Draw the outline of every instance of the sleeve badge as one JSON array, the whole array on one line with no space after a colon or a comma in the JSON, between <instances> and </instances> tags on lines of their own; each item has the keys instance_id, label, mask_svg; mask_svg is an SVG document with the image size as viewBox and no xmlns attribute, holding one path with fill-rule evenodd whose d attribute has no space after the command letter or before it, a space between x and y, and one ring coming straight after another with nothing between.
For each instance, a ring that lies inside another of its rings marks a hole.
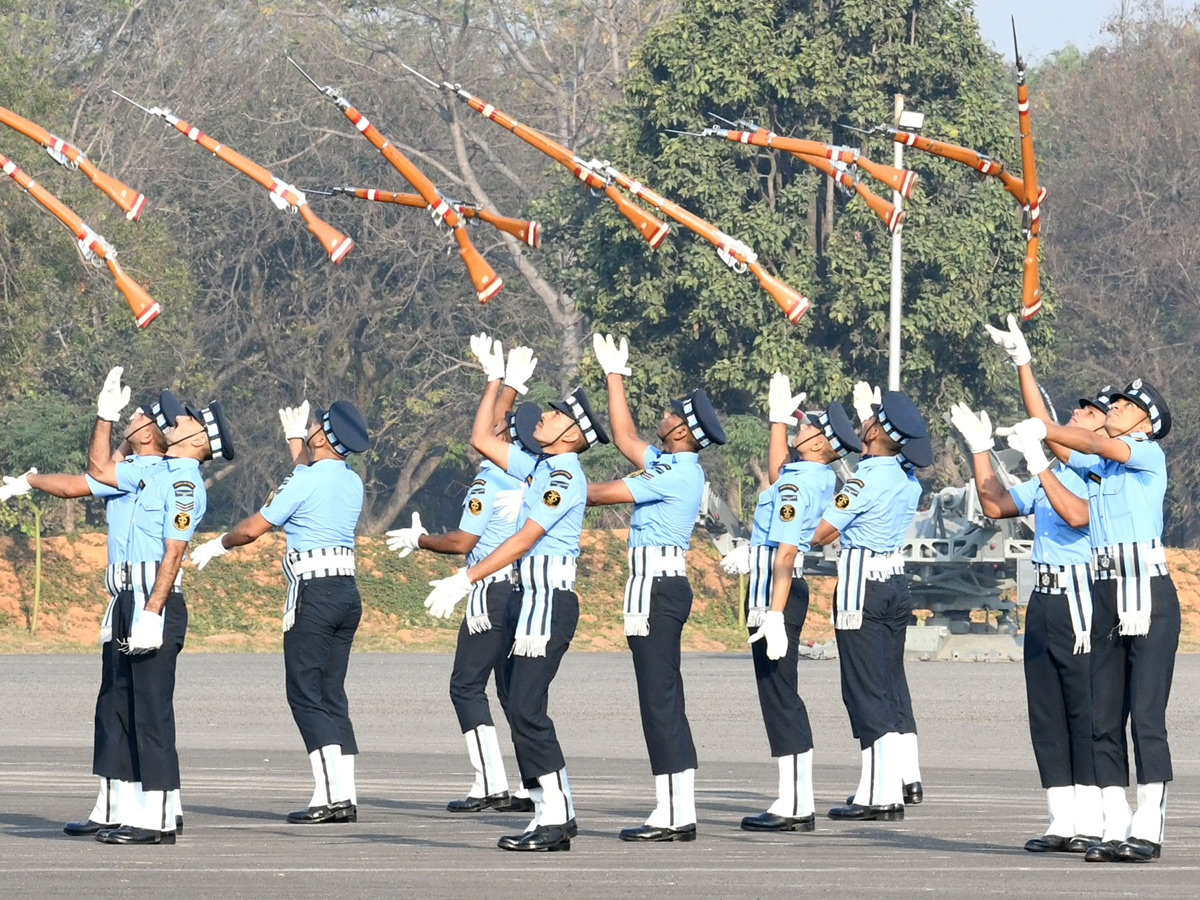
<instances>
[{"instance_id":1,"label":"sleeve badge","mask_svg":"<svg viewBox=\"0 0 1200 900\"><path fill-rule=\"evenodd\" d=\"M561 494L556 490L551 489L545 492L542 499L545 506L553 508L558 506L561 502Z\"/></svg>"},{"instance_id":2,"label":"sleeve badge","mask_svg":"<svg viewBox=\"0 0 1200 900\"><path fill-rule=\"evenodd\" d=\"M479 498L473 497L468 501L467 508L469 513L473 515L478 515L481 513L483 506Z\"/></svg>"},{"instance_id":3,"label":"sleeve badge","mask_svg":"<svg viewBox=\"0 0 1200 900\"><path fill-rule=\"evenodd\" d=\"M184 531L191 525L191 516L185 512L179 512L174 517L173 523L176 530Z\"/></svg>"},{"instance_id":4,"label":"sleeve badge","mask_svg":"<svg viewBox=\"0 0 1200 900\"><path fill-rule=\"evenodd\" d=\"M785 504L780 509L779 516L782 521L786 522L790 522L794 520L796 515L796 509L794 505L790 504Z\"/></svg>"},{"instance_id":5,"label":"sleeve badge","mask_svg":"<svg viewBox=\"0 0 1200 900\"><path fill-rule=\"evenodd\" d=\"M850 505L851 499L846 493L839 493L834 499L834 504L837 509L842 510L846 509Z\"/></svg>"}]
</instances>

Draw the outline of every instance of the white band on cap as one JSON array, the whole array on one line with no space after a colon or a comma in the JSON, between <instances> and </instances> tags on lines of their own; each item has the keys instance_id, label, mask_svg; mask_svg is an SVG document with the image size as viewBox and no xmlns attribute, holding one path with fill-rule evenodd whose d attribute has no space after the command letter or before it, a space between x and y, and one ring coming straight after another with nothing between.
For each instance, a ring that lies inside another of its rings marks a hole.
<instances>
[{"instance_id":1,"label":"white band on cap","mask_svg":"<svg viewBox=\"0 0 1200 900\"><path fill-rule=\"evenodd\" d=\"M572 415L582 432L586 442L589 447L596 443L597 435L594 425L574 393L563 399L572 411Z\"/></svg>"},{"instance_id":2,"label":"white band on cap","mask_svg":"<svg viewBox=\"0 0 1200 900\"><path fill-rule=\"evenodd\" d=\"M709 446L712 442L704 429L695 413L693 400L690 396L681 401L685 420L690 432L701 448Z\"/></svg>"}]
</instances>

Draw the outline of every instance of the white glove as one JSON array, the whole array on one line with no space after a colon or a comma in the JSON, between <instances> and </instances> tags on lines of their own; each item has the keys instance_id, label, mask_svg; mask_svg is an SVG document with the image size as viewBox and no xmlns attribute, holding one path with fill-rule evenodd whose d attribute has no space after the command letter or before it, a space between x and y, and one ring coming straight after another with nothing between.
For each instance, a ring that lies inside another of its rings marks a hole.
<instances>
[{"instance_id":1,"label":"white glove","mask_svg":"<svg viewBox=\"0 0 1200 900\"><path fill-rule=\"evenodd\" d=\"M951 423L963 436L972 454L983 453L993 448L994 444L990 419L986 411L981 411L977 416L967 405L959 403L951 406Z\"/></svg>"},{"instance_id":2,"label":"white glove","mask_svg":"<svg viewBox=\"0 0 1200 900\"><path fill-rule=\"evenodd\" d=\"M619 347L611 334L607 335L593 334L593 349L598 362L606 376L613 374L628 376L632 374L631 369L627 366L629 352L627 339L622 337Z\"/></svg>"},{"instance_id":3,"label":"white glove","mask_svg":"<svg viewBox=\"0 0 1200 900\"><path fill-rule=\"evenodd\" d=\"M286 440L296 439L305 440L307 437L310 413L310 403L306 400L299 406L280 409L279 414Z\"/></svg>"},{"instance_id":4,"label":"white glove","mask_svg":"<svg viewBox=\"0 0 1200 900\"><path fill-rule=\"evenodd\" d=\"M528 389L527 383L534 373L539 359L534 357L532 349L524 346L519 346L509 350L504 376L505 385L511 387L520 395L525 395Z\"/></svg>"},{"instance_id":5,"label":"white glove","mask_svg":"<svg viewBox=\"0 0 1200 900\"><path fill-rule=\"evenodd\" d=\"M515 522L519 515L523 501L524 487L498 491L496 495L493 508L496 515L504 522Z\"/></svg>"},{"instance_id":6,"label":"white glove","mask_svg":"<svg viewBox=\"0 0 1200 900\"><path fill-rule=\"evenodd\" d=\"M807 396L805 391L793 396L788 377L777 370L773 375L769 384L768 399L769 422L791 425L796 423L796 412Z\"/></svg>"},{"instance_id":7,"label":"white glove","mask_svg":"<svg viewBox=\"0 0 1200 900\"><path fill-rule=\"evenodd\" d=\"M212 560L229 552L221 543L225 532L190 551L190 557L197 570L201 570Z\"/></svg>"},{"instance_id":8,"label":"white glove","mask_svg":"<svg viewBox=\"0 0 1200 900\"><path fill-rule=\"evenodd\" d=\"M398 529L386 532L387 539L386 543L389 550L395 552L399 552L399 558L405 558L414 550L419 549L418 540L421 535L427 535L428 531L422 526L419 513L414 510L411 527Z\"/></svg>"},{"instance_id":9,"label":"white glove","mask_svg":"<svg viewBox=\"0 0 1200 900\"><path fill-rule=\"evenodd\" d=\"M471 350L483 368L489 382L503 379L505 374L505 362L503 348L501 342L492 340L485 332L471 338Z\"/></svg>"},{"instance_id":10,"label":"white glove","mask_svg":"<svg viewBox=\"0 0 1200 900\"><path fill-rule=\"evenodd\" d=\"M722 558L721 563L726 573L732 575L744 575L750 573L750 561L751 553L749 544L743 543L737 546Z\"/></svg>"},{"instance_id":11,"label":"white glove","mask_svg":"<svg viewBox=\"0 0 1200 900\"><path fill-rule=\"evenodd\" d=\"M881 403L881 391L879 387L872 388L867 381L860 381L855 383L852 394L852 404L859 421L860 425L875 415L872 405Z\"/></svg>"},{"instance_id":12,"label":"white glove","mask_svg":"<svg viewBox=\"0 0 1200 900\"><path fill-rule=\"evenodd\" d=\"M433 589L426 599L424 604L431 616L441 619L448 618L452 615L457 604L460 600L467 596L471 589L471 583L467 575L467 568L459 568L451 577L434 580L428 583Z\"/></svg>"},{"instance_id":13,"label":"white glove","mask_svg":"<svg viewBox=\"0 0 1200 900\"><path fill-rule=\"evenodd\" d=\"M126 654L135 655L148 653L158 650L162 645L163 639L164 621L162 615L142 609L130 631L129 637L121 648Z\"/></svg>"},{"instance_id":14,"label":"white glove","mask_svg":"<svg viewBox=\"0 0 1200 900\"><path fill-rule=\"evenodd\" d=\"M106 378L101 391L97 398L97 417L112 422L117 422L122 411L129 402L131 394L131 388L127 386L122 387L121 382L123 367L118 366L111 369Z\"/></svg>"},{"instance_id":15,"label":"white glove","mask_svg":"<svg viewBox=\"0 0 1200 900\"><path fill-rule=\"evenodd\" d=\"M29 474L37 474L36 468L32 468L18 477L4 476L0 488L0 503L15 497L27 494L33 489L28 480Z\"/></svg>"},{"instance_id":16,"label":"white glove","mask_svg":"<svg viewBox=\"0 0 1200 900\"><path fill-rule=\"evenodd\" d=\"M1041 444L1047 433L1044 420L1034 418L1029 418L1009 427L997 429L997 434L1007 437L1007 444L1024 455L1029 474L1035 477L1048 468L1049 463Z\"/></svg>"},{"instance_id":17,"label":"white glove","mask_svg":"<svg viewBox=\"0 0 1200 900\"><path fill-rule=\"evenodd\" d=\"M786 655L788 647L788 640L782 611L767 610L763 623L749 639L747 643L753 643L761 639L766 638L766 652L768 659L773 660L781 659Z\"/></svg>"},{"instance_id":18,"label":"white glove","mask_svg":"<svg viewBox=\"0 0 1200 900\"><path fill-rule=\"evenodd\" d=\"M1001 346L1010 357L1012 364L1017 367L1031 363L1031 354L1026 341L1018 326L1015 316L1010 314L1007 319L1008 330L1004 331L985 323L985 327L995 343Z\"/></svg>"}]
</instances>

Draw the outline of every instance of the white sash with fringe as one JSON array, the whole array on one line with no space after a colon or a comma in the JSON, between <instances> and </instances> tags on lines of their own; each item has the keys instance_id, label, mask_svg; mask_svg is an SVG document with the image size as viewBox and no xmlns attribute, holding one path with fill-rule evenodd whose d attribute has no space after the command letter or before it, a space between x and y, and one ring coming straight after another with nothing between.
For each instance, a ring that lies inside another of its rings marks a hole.
<instances>
[{"instance_id":1,"label":"white sash with fringe","mask_svg":"<svg viewBox=\"0 0 1200 900\"><path fill-rule=\"evenodd\" d=\"M300 582L320 577L353 576L357 572L353 547L329 547L302 551L292 550L285 555L282 566L288 584L283 617L283 631L287 632L294 626L298 603Z\"/></svg>"},{"instance_id":2,"label":"white sash with fringe","mask_svg":"<svg viewBox=\"0 0 1200 900\"><path fill-rule=\"evenodd\" d=\"M747 601L746 622L747 628L758 628L764 623L766 612L770 609L773 592L773 568L778 547L759 545L751 547L750 570L747 588ZM792 578L803 577L803 554L798 553L792 572Z\"/></svg>"},{"instance_id":3,"label":"white sash with fringe","mask_svg":"<svg viewBox=\"0 0 1200 900\"><path fill-rule=\"evenodd\" d=\"M469 633L475 634L491 630L492 625L488 611L487 596L488 587L492 584L498 582L510 582L512 578L512 567L494 573L472 584L467 603L466 618Z\"/></svg>"},{"instance_id":4,"label":"white sash with fringe","mask_svg":"<svg viewBox=\"0 0 1200 900\"><path fill-rule=\"evenodd\" d=\"M1148 634L1151 622L1151 599L1150 578L1168 575L1165 552L1158 538L1145 542L1129 542L1093 549L1092 573L1095 580L1115 580L1117 584L1117 606L1121 635L1142 636Z\"/></svg>"},{"instance_id":5,"label":"white sash with fringe","mask_svg":"<svg viewBox=\"0 0 1200 900\"><path fill-rule=\"evenodd\" d=\"M835 629L846 630L858 630L862 627L865 585L867 581L886 581L896 574L904 574L904 559L900 550L884 551L874 551L866 548L843 547L839 554L837 566L837 580L832 611L832 619Z\"/></svg>"},{"instance_id":6,"label":"white sash with fringe","mask_svg":"<svg viewBox=\"0 0 1200 900\"><path fill-rule=\"evenodd\" d=\"M628 547L628 558L630 570L624 593L624 628L626 636L649 636L649 617L653 582L656 577L686 576L686 548L675 546L650 546Z\"/></svg>"},{"instance_id":7,"label":"white sash with fringe","mask_svg":"<svg viewBox=\"0 0 1200 900\"><path fill-rule=\"evenodd\" d=\"M519 577L522 590L522 598L512 655L528 657L545 657L551 633L554 590L572 591L574 587L577 561L575 557L539 555L522 557L519 564Z\"/></svg>"}]
</instances>

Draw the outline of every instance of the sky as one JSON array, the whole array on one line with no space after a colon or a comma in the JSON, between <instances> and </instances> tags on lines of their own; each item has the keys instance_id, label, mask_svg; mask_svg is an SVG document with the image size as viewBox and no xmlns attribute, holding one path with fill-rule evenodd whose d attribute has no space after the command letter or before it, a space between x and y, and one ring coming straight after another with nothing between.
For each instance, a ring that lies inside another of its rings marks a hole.
<instances>
[{"instance_id":1,"label":"sky","mask_svg":"<svg viewBox=\"0 0 1200 900\"><path fill-rule=\"evenodd\" d=\"M984 38L1007 57L1012 56L1012 37L1010 17L1015 15L1023 56L1030 62L1038 61L1069 43L1086 52L1102 42L1101 28L1104 22L1120 11L1120 0L975 0L976 12ZM1193 3L1180 0L1163 0L1165 7L1183 9L1191 7Z\"/></svg>"}]
</instances>

